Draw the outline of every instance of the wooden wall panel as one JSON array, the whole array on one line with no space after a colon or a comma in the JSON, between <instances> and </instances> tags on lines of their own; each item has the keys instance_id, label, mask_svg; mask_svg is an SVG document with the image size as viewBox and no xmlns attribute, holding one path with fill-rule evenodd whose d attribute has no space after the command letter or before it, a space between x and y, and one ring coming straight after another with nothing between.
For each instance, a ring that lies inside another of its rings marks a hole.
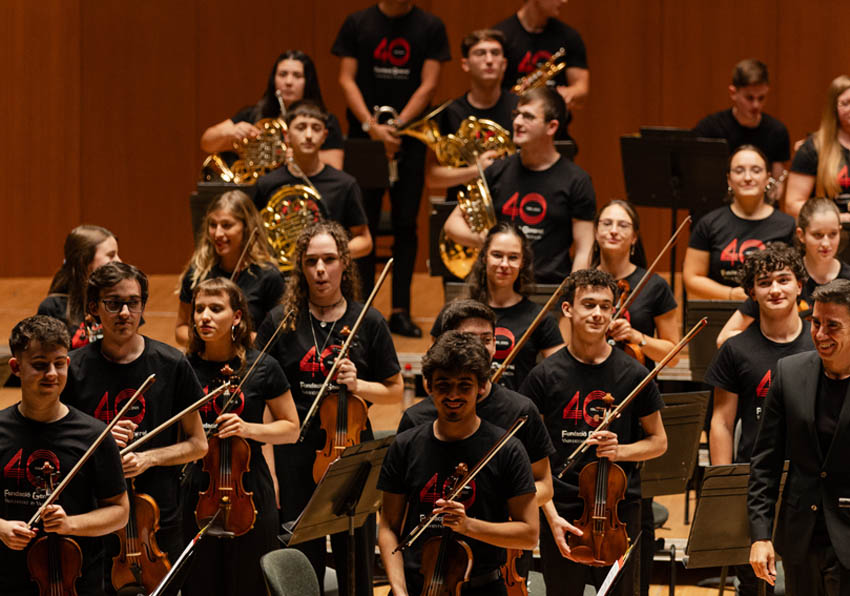
<instances>
[{"instance_id":1,"label":"wooden wall panel","mask_svg":"<svg viewBox=\"0 0 850 596\"><path fill-rule=\"evenodd\" d=\"M370 0L324 0L315 4L256 0L247 15L225 0L151 1L131 4L91 0L31 2L12 0L0 4L0 55L12 57L0 63L6 85L0 93L0 118L9 139L0 149L0 160L6 171L2 184L6 231L1 248L17 257L0 260L0 275L49 275L59 263L63 236L82 220L107 225L120 236L122 256L153 273L177 272L192 251L187 201L203 157L198 141L203 130L260 98L273 58L286 48L301 48L315 58L327 106L343 120L345 104L337 84L338 60L329 49L347 13L370 5ZM572 0L562 12L562 18L581 32L588 48L592 91L586 107L577 112L572 129L581 149L577 162L592 174L600 204L624 194L618 137L638 130L641 124L691 126L703 115L728 106L727 88L733 63L749 55L767 61L773 82L767 110L787 123L793 140L816 128L825 91L833 76L850 70L850 49L832 24L850 21L850 3L840 0L765 0L700 2L611 0ZM468 31L500 22L520 5L520 0L418 0L418 5L441 16L446 23L454 61L445 65L435 101L460 95L467 85L458 63L460 38ZM661 246L669 230L669 219L655 210L642 210L645 240L650 255Z\"/></svg>"}]
</instances>

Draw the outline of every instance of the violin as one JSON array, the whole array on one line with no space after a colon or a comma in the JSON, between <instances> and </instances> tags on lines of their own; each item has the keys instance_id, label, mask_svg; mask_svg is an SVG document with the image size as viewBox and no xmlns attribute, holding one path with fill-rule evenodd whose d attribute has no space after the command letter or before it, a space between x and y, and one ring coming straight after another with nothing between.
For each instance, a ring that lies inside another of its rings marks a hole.
<instances>
[{"instance_id":1,"label":"violin","mask_svg":"<svg viewBox=\"0 0 850 596\"><path fill-rule=\"evenodd\" d=\"M32 544L27 554L27 566L32 580L37 583L40 596L77 596L75 584L77 578L81 577L82 563L82 552L76 541L70 538L58 535L54 533L49 533ZM50 462L45 462L40 469L48 484L50 493L54 493L54 477L59 473Z\"/></svg>"},{"instance_id":2,"label":"violin","mask_svg":"<svg viewBox=\"0 0 850 596\"><path fill-rule=\"evenodd\" d=\"M507 549L506 560L505 564L501 567L502 573L505 583L506 591L508 596L528 596L528 590L526 582L526 578L519 573L517 566L523 555L523 551L515 549Z\"/></svg>"},{"instance_id":3,"label":"violin","mask_svg":"<svg viewBox=\"0 0 850 596\"><path fill-rule=\"evenodd\" d=\"M171 566L167 556L159 547L154 534L159 528L160 510L154 499L149 495L135 491L134 479L129 479L127 488L130 507L129 519L125 527L115 532L119 539L120 545L119 553L113 559L111 574L112 585L117 591L130 586L140 586L150 594L166 575Z\"/></svg>"},{"instance_id":4,"label":"violin","mask_svg":"<svg viewBox=\"0 0 850 596\"><path fill-rule=\"evenodd\" d=\"M203 471L209 475L209 487L199 494L195 515L198 526L202 527L220 511L219 519L214 528L209 531L211 535L231 537L243 535L253 528L257 514L253 499L253 492L246 491L243 484L243 475L250 470L251 451L248 442L243 438L238 436L221 438L215 434L217 428L213 427L208 432L208 451L203 460ZM236 405L239 388L233 393L229 388L225 390L225 402L222 408L222 413L227 413ZM226 378L234 376L233 370L225 364L221 371Z\"/></svg>"},{"instance_id":5,"label":"violin","mask_svg":"<svg viewBox=\"0 0 850 596\"><path fill-rule=\"evenodd\" d=\"M624 350L626 354L638 361L641 365L645 365L645 357L639 345L633 342L623 341L618 342L613 342L612 345L616 344ZM630 301L628 299L631 289L629 282L625 279L621 279L616 282L620 292L620 294L616 310L617 315L621 315L626 310L621 306ZM613 341L609 339L609 344Z\"/></svg>"},{"instance_id":6,"label":"violin","mask_svg":"<svg viewBox=\"0 0 850 596\"><path fill-rule=\"evenodd\" d=\"M580 536L569 534L568 541L571 552L570 558L579 563L594 566L609 566L623 556L628 548L629 540L624 523L620 521L617 512L617 505L624 499L627 486L626 474L620 466L606 458L600 458L596 461L587 464L579 474L579 495L584 502L584 510L581 518L573 523L584 533ZM611 414L614 399L609 393L602 399L606 403L604 418L608 418Z\"/></svg>"},{"instance_id":7,"label":"violin","mask_svg":"<svg viewBox=\"0 0 850 596\"><path fill-rule=\"evenodd\" d=\"M473 563L473 557L471 549L466 542L455 537L455 533L448 527L444 525L441 536L431 537L423 543L422 550L420 571L425 578L421 596L460 596L462 584L468 581ZM448 492L454 491L460 479L467 475L468 471L467 465L461 461L456 467L453 475L449 476L446 481L446 485Z\"/></svg>"},{"instance_id":8,"label":"violin","mask_svg":"<svg viewBox=\"0 0 850 596\"><path fill-rule=\"evenodd\" d=\"M361 433L366 430L368 415L368 408L364 400L353 394L349 394L346 386L341 384L336 394L330 393L326 394L319 406L319 416L321 428L325 433L325 443L322 449L316 451L316 456L313 467L313 477L317 485L332 462L339 458L346 447L361 443ZM339 333L344 337L350 336L351 331L346 324Z\"/></svg>"}]
</instances>

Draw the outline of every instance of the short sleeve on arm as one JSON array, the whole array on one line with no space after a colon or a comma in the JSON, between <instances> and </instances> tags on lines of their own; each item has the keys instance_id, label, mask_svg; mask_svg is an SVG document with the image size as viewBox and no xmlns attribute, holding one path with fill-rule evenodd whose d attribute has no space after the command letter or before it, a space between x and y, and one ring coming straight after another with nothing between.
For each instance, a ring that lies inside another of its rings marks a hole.
<instances>
[{"instance_id":1,"label":"short sleeve on arm","mask_svg":"<svg viewBox=\"0 0 850 596\"><path fill-rule=\"evenodd\" d=\"M328 112L328 119L327 128L328 134L320 150L339 150L344 149L344 139L339 121L334 114Z\"/></svg>"},{"instance_id":2,"label":"short sleeve on arm","mask_svg":"<svg viewBox=\"0 0 850 596\"><path fill-rule=\"evenodd\" d=\"M596 200L595 193L590 176L586 174L578 177L574 183L572 191L573 202L572 206L573 208L572 215L574 219L585 221L591 221L595 218L596 212Z\"/></svg>"},{"instance_id":3,"label":"short sleeve on arm","mask_svg":"<svg viewBox=\"0 0 850 596\"><path fill-rule=\"evenodd\" d=\"M90 477L96 479L95 494L98 499L107 499L126 492L126 486L122 465L122 460L116 443L110 435L103 442L96 451L93 458L86 465L93 466L96 472L91 474Z\"/></svg>"},{"instance_id":4,"label":"short sleeve on arm","mask_svg":"<svg viewBox=\"0 0 850 596\"><path fill-rule=\"evenodd\" d=\"M565 48L567 51L567 67L573 67L577 68L588 69L586 47L580 35L575 29L569 28L564 41Z\"/></svg>"},{"instance_id":5,"label":"short sleeve on arm","mask_svg":"<svg viewBox=\"0 0 850 596\"><path fill-rule=\"evenodd\" d=\"M720 350L716 353L705 374L705 383L735 394L740 394L740 379L737 373L735 365L736 357L729 340L721 346Z\"/></svg>"},{"instance_id":6,"label":"short sleeve on arm","mask_svg":"<svg viewBox=\"0 0 850 596\"><path fill-rule=\"evenodd\" d=\"M426 51L426 59L430 59L445 62L451 60L451 54L445 26L442 20L434 16L434 21L431 28L428 47Z\"/></svg>"},{"instance_id":7,"label":"short sleeve on arm","mask_svg":"<svg viewBox=\"0 0 850 596\"><path fill-rule=\"evenodd\" d=\"M193 269L190 267L181 280L181 286L179 296L179 301L185 304L191 304L192 300L192 289L191 280Z\"/></svg>"},{"instance_id":8,"label":"short sleeve on arm","mask_svg":"<svg viewBox=\"0 0 850 596\"><path fill-rule=\"evenodd\" d=\"M690 237L688 247L693 249L707 252L711 252L711 241L709 236L710 232L709 225L706 217L704 216L696 224Z\"/></svg>"},{"instance_id":9,"label":"short sleeve on arm","mask_svg":"<svg viewBox=\"0 0 850 596\"><path fill-rule=\"evenodd\" d=\"M791 167L791 171L802 174L812 176L817 176L818 158L818 154L813 141L813 137L809 136L794 156Z\"/></svg>"},{"instance_id":10,"label":"short sleeve on arm","mask_svg":"<svg viewBox=\"0 0 850 596\"><path fill-rule=\"evenodd\" d=\"M331 49L331 54L342 57L352 57L356 58L357 54L357 39L355 18L357 13L348 16L344 22Z\"/></svg>"}]
</instances>

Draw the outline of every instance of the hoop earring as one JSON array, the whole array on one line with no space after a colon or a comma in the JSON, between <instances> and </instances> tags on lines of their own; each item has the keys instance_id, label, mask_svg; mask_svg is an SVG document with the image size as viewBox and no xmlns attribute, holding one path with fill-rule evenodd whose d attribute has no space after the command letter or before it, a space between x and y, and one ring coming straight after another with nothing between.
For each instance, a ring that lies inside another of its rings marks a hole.
<instances>
[{"instance_id":1,"label":"hoop earring","mask_svg":"<svg viewBox=\"0 0 850 596\"><path fill-rule=\"evenodd\" d=\"M234 343L236 340L236 325L232 325L231 328L231 339Z\"/></svg>"}]
</instances>

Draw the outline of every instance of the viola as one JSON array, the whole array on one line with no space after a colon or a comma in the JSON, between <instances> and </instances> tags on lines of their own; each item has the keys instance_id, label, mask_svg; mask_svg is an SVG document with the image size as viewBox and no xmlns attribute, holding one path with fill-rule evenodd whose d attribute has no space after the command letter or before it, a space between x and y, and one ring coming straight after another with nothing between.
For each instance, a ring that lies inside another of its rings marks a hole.
<instances>
[{"instance_id":1,"label":"viola","mask_svg":"<svg viewBox=\"0 0 850 596\"><path fill-rule=\"evenodd\" d=\"M232 437L222 438L216 435L210 436L216 430L214 426L208 433L208 451L203 460L203 471L209 475L209 487L199 495L195 513L198 526L202 527L220 511L219 517L210 534L220 536L233 537L243 535L253 528L257 513L253 500L253 493L245 490L242 476L250 470L251 451L248 442L243 437ZM225 401L221 413L228 413L237 403L238 387L237 392L232 392L227 388L224 393ZM222 369L222 375L233 378L233 370L226 364Z\"/></svg>"},{"instance_id":2,"label":"viola","mask_svg":"<svg viewBox=\"0 0 850 596\"><path fill-rule=\"evenodd\" d=\"M441 535L430 538L423 543L420 570L425 579L421 596L460 596L462 586L469 578L473 563L473 557L471 549L466 542L455 537L455 533L449 527L444 526ZM461 478L468 474L468 466L462 462L456 466L454 473L446 480L447 492L453 491Z\"/></svg>"},{"instance_id":3,"label":"viola","mask_svg":"<svg viewBox=\"0 0 850 596\"><path fill-rule=\"evenodd\" d=\"M159 528L160 510L154 499L146 494L136 492L134 479L130 479L127 487L130 506L128 525L114 533L119 537L120 547L118 555L113 558L111 577L113 587L119 592L122 588L141 585L146 593L151 593L167 574L171 566L167 556L159 547L154 534Z\"/></svg>"},{"instance_id":4,"label":"viola","mask_svg":"<svg viewBox=\"0 0 850 596\"><path fill-rule=\"evenodd\" d=\"M82 552L77 542L70 538L58 535L54 533L49 533L35 541L29 549L27 555L27 566L32 580L37 583L40 596L77 596L75 584L77 578L81 577L82 563ZM54 479L58 472L49 462L45 462L41 468L42 473L47 481L50 493L54 492Z\"/></svg>"},{"instance_id":5,"label":"viola","mask_svg":"<svg viewBox=\"0 0 850 596\"><path fill-rule=\"evenodd\" d=\"M633 358L643 365L645 364L645 357L639 345L633 342L621 341L615 343L625 351L625 353ZM617 283L620 293L616 311L618 316L626 311L623 305L629 302L628 298L631 290L629 282L625 279L619 279Z\"/></svg>"},{"instance_id":6,"label":"viola","mask_svg":"<svg viewBox=\"0 0 850 596\"><path fill-rule=\"evenodd\" d=\"M523 555L523 551L515 549L507 549L506 562L501 568L508 596L528 596L528 591L526 582L526 578L521 575L517 567L519 561Z\"/></svg>"},{"instance_id":7,"label":"viola","mask_svg":"<svg viewBox=\"0 0 850 596\"><path fill-rule=\"evenodd\" d=\"M573 524L584 533L580 536L569 534L568 541L571 552L570 558L579 563L594 566L609 566L623 556L628 548L629 540L624 523L620 521L617 512L617 505L624 499L627 486L627 478L622 468L606 458L600 458L596 461L587 464L579 474L579 495L584 502L584 510L581 518ZM610 416L614 398L608 393L603 399L606 405L605 417Z\"/></svg>"},{"instance_id":8,"label":"viola","mask_svg":"<svg viewBox=\"0 0 850 596\"><path fill-rule=\"evenodd\" d=\"M368 409L364 400L353 394L349 394L346 386L340 384L338 392L326 394L319 406L319 415L320 425L325 434L325 443L322 449L316 451L316 456L313 467L313 477L317 485L332 462L339 458L346 447L361 443L361 433L366 430L368 415ZM339 333L344 337L348 337L352 331L345 325Z\"/></svg>"}]
</instances>

